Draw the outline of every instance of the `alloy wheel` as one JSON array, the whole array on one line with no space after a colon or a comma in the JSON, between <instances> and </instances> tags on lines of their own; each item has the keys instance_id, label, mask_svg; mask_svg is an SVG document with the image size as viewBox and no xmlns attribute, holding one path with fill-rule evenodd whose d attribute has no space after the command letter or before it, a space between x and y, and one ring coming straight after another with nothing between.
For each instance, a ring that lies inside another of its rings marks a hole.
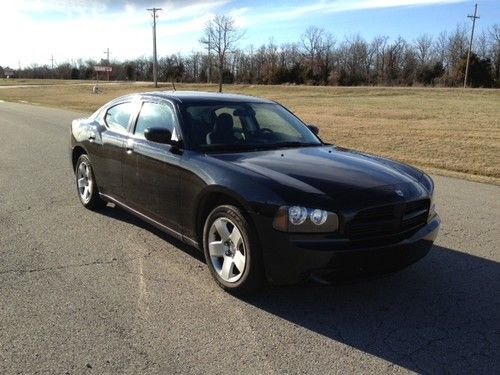
<instances>
[{"instance_id":1,"label":"alloy wheel","mask_svg":"<svg viewBox=\"0 0 500 375\"><path fill-rule=\"evenodd\" d=\"M77 183L79 194L81 199L85 204L89 202L92 196L93 188L93 183L91 170L89 165L84 160L78 165L77 176Z\"/></svg>"},{"instance_id":2,"label":"alloy wheel","mask_svg":"<svg viewBox=\"0 0 500 375\"><path fill-rule=\"evenodd\" d=\"M246 247L241 233L237 226L229 219L225 217L219 217L212 224L209 231L208 246L208 250L210 255L210 259L215 270L222 280L231 283L237 282L243 275L246 263Z\"/></svg>"}]
</instances>

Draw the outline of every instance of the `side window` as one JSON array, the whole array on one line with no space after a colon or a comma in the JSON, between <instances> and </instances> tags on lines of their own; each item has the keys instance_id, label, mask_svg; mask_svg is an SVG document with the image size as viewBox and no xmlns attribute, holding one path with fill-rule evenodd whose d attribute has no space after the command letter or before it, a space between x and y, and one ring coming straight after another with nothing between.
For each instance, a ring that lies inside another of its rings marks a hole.
<instances>
[{"instance_id":1,"label":"side window","mask_svg":"<svg viewBox=\"0 0 500 375\"><path fill-rule=\"evenodd\" d=\"M146 129L152 127L161 128L165 128L169 130L173 133L174 132L175 116L173 110L169 105L156 103L145 102L142 106L140 113L138 117L135 129L135 135L143 135L145 130Z\"/></svg>"},{"instance_id":2,"label":"side window","mask_svg":"<svg viewBox=\"0 0 500 375\"><path fill-rule=\"evenodd\" d=\"M130 103L125 103L119 104L110 108L106 113L105 120L106 124L112 129L117 130L127 131L130 117L134 109L134 104L129 102Z\"/></svg>"}]
</instances>

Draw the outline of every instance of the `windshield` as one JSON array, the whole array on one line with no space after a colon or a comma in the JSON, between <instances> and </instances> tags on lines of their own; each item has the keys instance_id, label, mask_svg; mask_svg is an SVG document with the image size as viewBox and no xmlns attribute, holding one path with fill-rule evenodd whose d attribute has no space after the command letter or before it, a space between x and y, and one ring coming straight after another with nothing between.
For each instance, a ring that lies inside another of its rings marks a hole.
<instances>
[{"instance_id":1,"label":"windshield","mask_svg":"<svg viewBox=\"0 0 500 375\"><path fill-rule=\"evenodd\" d=\"M213 150L253 150L292 147L317 146L323 143L295 116L278 104L258 103L227 103L208 103L187 104L183 106L182 111L192 139L197 148L208 151Z\"/></svg>"}]
</instances>

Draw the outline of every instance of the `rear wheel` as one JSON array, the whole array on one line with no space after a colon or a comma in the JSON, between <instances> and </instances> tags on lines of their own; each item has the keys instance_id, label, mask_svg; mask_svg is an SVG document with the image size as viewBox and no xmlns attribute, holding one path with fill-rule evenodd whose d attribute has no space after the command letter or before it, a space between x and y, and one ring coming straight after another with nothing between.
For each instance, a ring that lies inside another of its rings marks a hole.
<instances>
[{"instance_id":1,"label":"rear wheel","mask_svg":"<svg viewBox=\"0 0 500 375\"><path fill-rule=\"evenodd\" d=\"M225 290L237 294L244 294L252 292L264 286L264 275L260 250L256 236L252 228L237 207L228 205L223 205L214 209L208 216L205 223L203 236L204 242L204 250L206 261L212 275L218 284Z\"/></svg>"},{"instance_id":2,"label":"rear wheel","mask_svg":"<svg viewBox=\"0 0 500 375\"><path fill-rule=\"evenodd\" d=\"M100 197L90 161L86 154L82 154L77 161L75 169L76 186L79 198L84 207L94 210L104 207L107 204Z\"/></svg>"}]
</instances>

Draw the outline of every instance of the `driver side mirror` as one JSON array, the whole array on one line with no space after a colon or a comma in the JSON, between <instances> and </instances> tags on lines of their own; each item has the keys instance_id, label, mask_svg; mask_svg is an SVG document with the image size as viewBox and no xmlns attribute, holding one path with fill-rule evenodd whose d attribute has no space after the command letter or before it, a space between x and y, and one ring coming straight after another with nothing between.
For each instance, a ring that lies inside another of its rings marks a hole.
<instances>
[{"instance_id":1,"label":"driver side mirror","mask_svg":"<svg viewBox=\"0 0 500 375\"><path fill-rule=\"evenodd\" d=\"M172 138L172 134L168 129L152 127L150 128L145 129L144 133L144 137L149 141L157 143L166 144L172 144L174 143L171 138Z\"/></svg>"},{"instance_id":2,"label":"driver side mirror","mask_svg":"<svg viewBox=\"0 0 500 375\"><path fill-rule=\"evenodd\" d=\"M316 135L319 135L319 130L320 130L318 126L309 124L309 125L306 126Z\"/></svg>"}]
</instances>

